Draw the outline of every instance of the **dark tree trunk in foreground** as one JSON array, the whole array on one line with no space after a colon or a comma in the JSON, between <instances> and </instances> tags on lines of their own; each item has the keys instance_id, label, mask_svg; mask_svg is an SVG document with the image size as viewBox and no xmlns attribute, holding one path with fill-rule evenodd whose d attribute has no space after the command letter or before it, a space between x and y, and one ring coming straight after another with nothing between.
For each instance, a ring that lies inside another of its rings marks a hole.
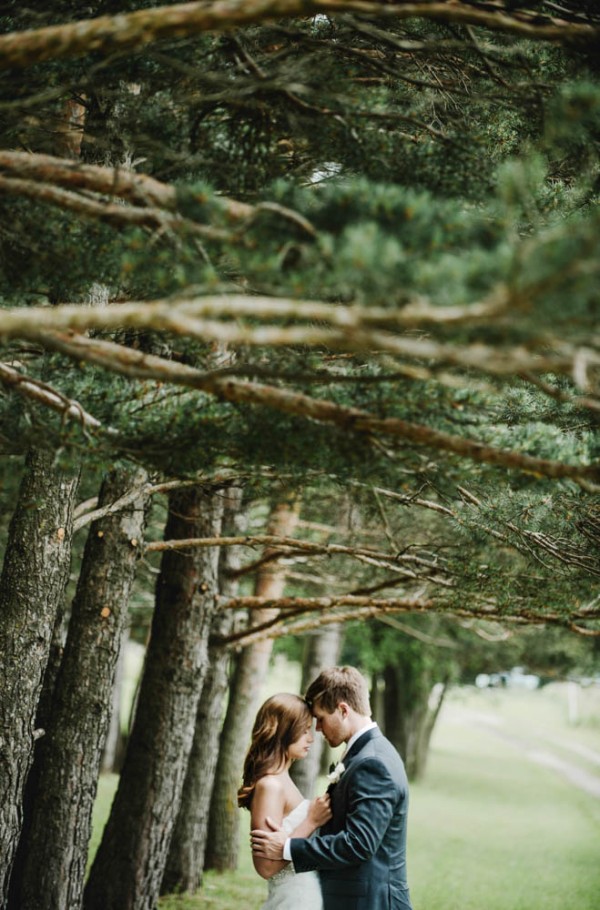
<instances>
[{"instance_id":1,"label":"dark tree trunk in foreground","mask_svg":"<svg viewBox=\"0 0 600 910\"><path fill-rule=\"evenodd\" d=\"M139 500L120 512L105 516L92 524L87 539L62 663L56 683L49 728L38 757L37 787L28 834L20 895L13 905L20 910L75 910L81 905L93 806L96 793L100 764L112 707L114 681L128 612L128 603L145 523L145 500L142 493ZM105 478L99 498L99 506L109 505L147 477L141 472L114 471Z\"/></svg>"},{"instance_id":2,"label":"dark tree trunk in foreground","mask_svg":"<svg viewBox=\"0 0 600 910\"><path fill-rule=\"evenodd\" d=\"M342 626L335 624L329 624L305 637L302 672L301 693L305 692L310 684L323 669L337 664L342 642ZM321 760L326 742L321 734L315 734L315 740L306 758L293 764L291 771L291 776L301 792L305 797L312 798L315 794L316 783L321 765Z\"/></svg>"},{"instance_id":3,"label":"dark tree trunk in foreground","mask_svg":"<svg viewBox=\"0 0 600 910\"><path fill-rule=\"evenodd\" d=\"M216 613L211 628L211 636L215 639L209 648L208 668L201 695L192 750L189 761L179 813L174 830L162 887L162 893L194 892L201 884L205 853L210 803L217 763L220 737L229 682L230 653L219 644L218 637L230 634L236 618L235 611L224 609ZM225 547L220 551L219 568L219 588L221 599L233 596L237 593L238 581L234 573L240 565L243 548ZM243 534L247 523L245 514L241 510L242 490L233 487L226 496L223 523L223 534Z\"/></svg>"},{"instance_id":4,"label":"dark tree trunk in foreground","mask_svg":"<svg viewBox=\"0 0 600 910\"><path fill-rule=\"evenodd\" d=\"M268 639L245 648L238 658L232 683L229 702L220 742L219 755L211 802L205 862L205 868L222 871L237 869L239 849L239 810L237 804L237 791L240 785L244 759L268 666L273 644L272 640ZM266 562L258 571L256 583L256 595L266 597L281 597L285 584L285 570L276 563ZM271 518L269 533L280 536L291 536L297 522L298 510L286 503L276 507ZM274 617L278 611L268 610L253 611L252 625L259 624Z\"/></svg>"},{"instance_id":5,"label":"dark tree trunk in foreground","mask_svg":"<svg viewBox=\"0 0 600 910\"><path fill-rule=\"evenodd\" d=\"M398 661L395 665L388 665L384 670L385 689L383 697L384 701L384 722L386 734L402 755L409 779L414 780L420 778L424 774L431 735L441 707L446 688L446 682L434 682L431 671L419 662L409 662Z\"/></svg>"},{"instance_id":6,"label":"dark tree trunk in foreground","mask_svg":"<svg viewBox=\"0 0 600 910\"><path fill-rule=\"evenodd\" d=\"M70 568L73 506L79 478L78 471L54 467L52 452L33 449L29 452L16 508L10 526L0 585L0 731L0 892L3 907L6 901L10 871L21 831L23 791L33 757L36 715L53 632L68 578Z\"/></svg>"},{"instance_id":7,"label":"dark tree trunk in foreground","mask_svg":"<svg viewBox=\"0 0 600 910\"><path fill-rule=\"evenodd\" d=\"M199 700L207 662L208 633L216 607L218 550L197 548L189 551L165 551L157 584L155 611L135 718L115 800L84 894L84 907L88 910L155 910L178 809L194 733ZM222 493L198 487L174 492L169 496L169 512L165 533L166 540L219 535L221 526Z\"/></svg>"}]
</instances>

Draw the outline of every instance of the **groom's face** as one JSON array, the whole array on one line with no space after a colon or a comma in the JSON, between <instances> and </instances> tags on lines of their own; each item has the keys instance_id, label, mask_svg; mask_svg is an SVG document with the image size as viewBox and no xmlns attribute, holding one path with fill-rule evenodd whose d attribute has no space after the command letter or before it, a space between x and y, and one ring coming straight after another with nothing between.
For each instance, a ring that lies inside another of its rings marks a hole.
<instances>
[{"instance_id":1,"label":"groom's face","mask_svg":"<svg viewBox=\"0 0 600 910\"><path fill-rule=\"evenodd\" d=\"M321 732L324 737L331 747L335 748L347 739L346 723L342 709L338 706L331 714L316 704L311 711L316 720L316 731Z\"/></svg>"}]
</instances>

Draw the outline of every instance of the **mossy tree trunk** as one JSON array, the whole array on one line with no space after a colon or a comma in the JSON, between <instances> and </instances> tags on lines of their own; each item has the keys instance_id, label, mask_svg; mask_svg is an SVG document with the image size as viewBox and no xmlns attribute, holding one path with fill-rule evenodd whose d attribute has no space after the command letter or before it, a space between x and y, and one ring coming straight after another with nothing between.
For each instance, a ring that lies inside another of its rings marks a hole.
<instances>
[{"instance_id":1,"label":"mossy tree trunk","mask_svg":"<svg viewBox=\"0 0 600 910\"><path fill-rule=\"evenodd\" d=\"M88 910L154 910L158 898L191 750L200 695L206 670L209 631L216 608L218 591L218 548L193 548L189 550L166 550L162 558L156 593L156 603L135 718L115 800L84 892L84 907ZM169 497L169 512L165 532L166 539L217 536L221 531L222 493L216 489L196 487L173 491Z\"/></svg>"},{"instance_id":2,"label":"mossy tree trunk","mask_svg":"<svg viewBox=\"0 0 600 910\"><path fill-rule=\"evenodd\" d=\"M32 448L27 456L25 473L20 488L17 505L11 521L0 583L0 669L0 731L0 893L3 907L7 898L9 878L21 831L23 792L34 754L34 741L43 731L36 731L36 716L53 633L63 600L70 567L73 505L79 479L79 469L56 467L54 452Z\"/></svg>"},{"instance_id":3,"label":"mossy tree trunk","mask_svg":"<svg viewBox=\"0 0 600 910\"><path fill-rule=\"evenodd\" d=\"M75 910L81 905L93 806L102 755L112 709L114 684L128 611L128 603L145 524L146 495L141 490L139 499L121 511L104 516L93 523L89 531L72 609L64 655L56 683L48 731L37 759L36 790L25 848L25 857L20 887L14 887L14 907L20 910L65 910ZM145 472L114 470L104 478L99 498L100 508L113 503L134 486L142 486L146 478Z\"/></svg>"}]
</instances>

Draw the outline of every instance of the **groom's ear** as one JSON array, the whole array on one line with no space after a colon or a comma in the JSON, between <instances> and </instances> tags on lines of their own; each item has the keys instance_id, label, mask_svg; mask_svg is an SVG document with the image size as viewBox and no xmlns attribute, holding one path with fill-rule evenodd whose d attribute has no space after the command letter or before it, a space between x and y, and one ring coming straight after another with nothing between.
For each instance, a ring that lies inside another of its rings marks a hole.
<instances>
[{"instance_id":1,"label":"groom's ear","mask_svg":"<svg viewBox=\"0 0 600 910\"><path fill-rule=\"evenodd\" d=\"M347 717L350 711L350 706L345 702L342 702L338 703L337 707L340 711L342 715L342 717Z\"/></svg>"}]
</instances>

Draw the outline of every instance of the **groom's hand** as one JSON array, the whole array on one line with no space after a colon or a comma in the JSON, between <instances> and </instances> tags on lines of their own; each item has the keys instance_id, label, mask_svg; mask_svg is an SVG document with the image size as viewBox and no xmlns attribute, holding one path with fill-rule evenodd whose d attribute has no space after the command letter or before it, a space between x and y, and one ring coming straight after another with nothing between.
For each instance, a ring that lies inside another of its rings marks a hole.
<instances>
[{"instance_id":1,"label":"groom's hand","mask_svg":"<svg viewBox=\"0 0 600 910\"><path fill-rule=\"evenodd\" d=\"M283 849L287 836L281 827L277 825L267 816L266 823L273 831L267 831L259 829L255 829L251 831L251 845L254 856L274 860L283 860Z\"/></svg>"}]
</instances>

